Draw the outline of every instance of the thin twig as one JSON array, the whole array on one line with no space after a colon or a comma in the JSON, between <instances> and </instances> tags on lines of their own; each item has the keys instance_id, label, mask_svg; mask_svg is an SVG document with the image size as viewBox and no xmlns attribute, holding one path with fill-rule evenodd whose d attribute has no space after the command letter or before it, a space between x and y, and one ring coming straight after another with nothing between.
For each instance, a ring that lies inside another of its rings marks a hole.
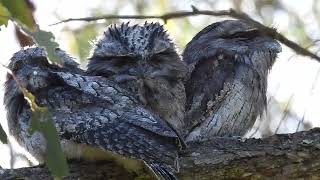
<instances>
[{"instance_id":1,"label":"thin twig","mask_svg":"<svg viewBox=\"0 0 320 180\"><path fill-rule=\"evenodd\" d=\"M166 13L162 15L106 15L94 17L76 18L70 18L50 25L55 25L72 21L87 21L87 22L100 20L103 19L105 20L110 19L162 19L166 23L168 19L182 18L192 16L204 15L213 16L228 16L237 19L245 21L250 24L259 29L264 33L273 38L279 41L287 46L293 50L298 54L310 57L320 62L320 57L307 49L302 47L298 44L290 40L281 34L276 31L276 29L268 27L253 19L245 13L236 11L234 9L215 11L204 10L200 10L193 6L192 7L192 11L179 11Z\"/></svg>"},{"instance_id":2,"label":"thin twig","mask_svg":"<svg viewBox=\"0 0 320 180\"><path fill-rule=\"evenodd\" d=\"M206 15L211 16L230 16L232 11L235 11L231 9L229 10L213 11L209 11L205 10L201 11L193 7L193 11L179 11L166 13L162 15L106 15L93 17L77 18L70 18L50 25L55 25L72 21L87 21L87 22L100 20L102 19L106 20L111 19L161 19L165 22L170 19L182 18L190 16Z\"/></svg>"}]
</instances>

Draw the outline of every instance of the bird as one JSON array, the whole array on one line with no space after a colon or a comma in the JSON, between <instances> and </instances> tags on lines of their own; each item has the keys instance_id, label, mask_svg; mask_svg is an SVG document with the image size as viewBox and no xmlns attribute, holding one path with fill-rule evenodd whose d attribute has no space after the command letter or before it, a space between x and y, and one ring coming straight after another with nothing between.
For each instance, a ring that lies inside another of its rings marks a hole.
<instances>
[{"instance_id":1,"label":"bird","mask_svg":"<svg viewBox=\"0 0 320 180\"><path fill-rule=\"evenodd\" d=\"M39 131L29 135L29 130L32 118L32 111L22 92L23 88L32 93L37 104L48 108L60 139L62 149L67 158L93 161L111 159L123 166L131 171L138 171L143 161L149 167L158 178L167 179L177 179L175 174L178 170L178 152L181 147L181 140L171 126L159 116L148 109L136 99L132 93L122 88L115 82L101 76L88 75L84 70L79 69L75 63L70 63L70 59L60 51L60 55L66 59L62 65L58 65L48 62L46 51L42 48L34 47L18 51L11 59L8 68L12 71L6 77L4 102L7 112L7 119L10 133L17 141L23 147L41 163L45 163L46 151L46 139Z\"/></svg>"},{"instance_id":2,"label":"bird","mask_svg":"<svg viewBox=\"0 0 320 180\"><path fill-rule=\"evenodd\" d=\"M135 94L136 98L148 108L165 120L182 136L185 134L184 127L184 121L186 97L183 81L188 71L187 65L181 59L177 52L174 44L165 30L159 23L145 23L141 26L137 25L130 26L129 22L118 25L111 26L97 42L87 65L87 72L92 75L97 75L105 77L118 83L119 86Z\"/></svg>"},{"instance_id":3,"label":"bird","mask_svg":"<svg viewBox=\"0 0 320 180\"><path fill-rule=\"evenodd\" d=\"M183 61L187 63L189 68L189 72L185 81L186 97L187 95L186 108L185 123L189 133L185 138L186 142L195 141L203 141L217 136L234 137L244 136L252 127L258 116L262 115L266 107L267 76L279 52L281 52L281 45L271 37L265 34L259 29L242 20L226 20L224 21L216 22L206 27L197 34L193 38L186 46L182 54Z\"/></svg>"}]
</instances>

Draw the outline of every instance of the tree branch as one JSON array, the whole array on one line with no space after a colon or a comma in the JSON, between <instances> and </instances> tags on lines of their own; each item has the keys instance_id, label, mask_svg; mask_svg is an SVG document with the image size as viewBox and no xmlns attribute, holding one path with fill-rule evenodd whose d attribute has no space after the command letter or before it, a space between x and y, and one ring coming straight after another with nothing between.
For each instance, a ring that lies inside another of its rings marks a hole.
<instances>
[{"instance_id":1,"label":"tree branch","mask_svg":"<svg viewBox=\"0 0 320 180\"><path fill-rule=\"evenodd\" d=\"M316 179L320 177L320 165L319 161L320 151L320 128L316 128L308 131L291 134L276 135L263 139L252 139L240 140L220 137L204 143L189 144L188 151L181 154L180 163L181 168L178 176L182 179L262 179L270 178L275 179L286 179L309 178ZM134 173L126 171L113 162L88 162L74 161L70 163L70 174L67 179L113 179L132 179L138 176ZM23 168L10 170L0 168L0 179L13 179L17 178L30 179L50 179L50 172L43 166L35 166L37 167Z\"/></svg>"},{"instance_id":2,"label":"tree branch","mask_svg":"<svg viewBox=\"0 0 320 180\"><path fill-rule=\"evenodd\" d=\"M297 53L301 55L310 57L320 62L320 57L307 49L302 47L298 44L290 40L278 32L273 28L268 27L253 19L247 14L242 12L238 12L233 9L216 11L202 10L197 9L196 7L192 6L192 11L182 11L172 12L166 13L162 15L106 15L94 17L76 18L70 18L53 24L51 25L55 25L72 21L87 21L87 22L100 20L102 19L106 20L111 19L162 19L166 23L170 19L182 18L192 16L204 15L211 16L228 16L237 19L245 21L253 26L258 28L267 35L279 41L287 46Z\"/></svg>"}]
</instances>

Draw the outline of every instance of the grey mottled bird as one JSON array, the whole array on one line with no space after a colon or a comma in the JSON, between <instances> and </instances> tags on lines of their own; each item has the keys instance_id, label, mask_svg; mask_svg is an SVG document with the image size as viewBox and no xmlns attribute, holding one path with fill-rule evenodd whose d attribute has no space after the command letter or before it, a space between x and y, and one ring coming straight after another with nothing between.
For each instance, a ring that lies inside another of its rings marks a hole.
<instances>
[{"instance_id":1,"label":"grey mottled bird","mask_svg":"<svg viewBox=\"0 0 320 180\"><path fill-rule=\"evenodd\" d=\"M142 26L137 25L131 26L127 23L120 26L114 26L108 29L97 43L91 58L89 58L88 71L90 74L103 76L117 82L123 88L133 93L145 106L165 120L176 130L183 134L186 96L183 81L187 72L187 67L180 59L177 53L174 45L169 38L167 33L159 23L146 23Z\"/></svg>"},{"instance_id":2,"label":"grey mottled bird","mask_svg":"<svg viewBox=\"0 0 320 180\"><path fill-rule=\"evenodd\" d=\"M63 67L48 63L45 51L40 48L29 48L15 53L11 60L9 67L15 76L16 80L9 73L6 83L4 102L7 110L7 118L11 135L29 152L41 162L45 159L46 142L42 134L37 132L31 136L28 132L31 121L31 113L30 106L24 98L17 83L31 92L36 98L36 104L43 106L47 106L52 114L54 122L61 140L62 148L68 159L99 160L112 159L126 167L131 164L129 171L141 168L140 162L144 161L159 177L166 179L175 179L174 170L178 170L177 157L180 139L173 129L163 120L140 104L131 93L120 87L114 82L100 76L89 76L70 61L66 60Z\"/></svg>"},{"instance_id":3,"label":"grey mottled bird","mask_svg":"<svg viewBox=\"0 0 320 180\"><path fill-rule=\"evenodd\" d=\"M274 62L277 55L281 50L280 44L257 29L250 26L243 21L233 20L227 20L220 22L214 23L205 28L196 35L187 45L183 53L183 60L189 65L190 73L185 85L187 97L187 105L186 123L190 133L187 138L187 141L199 141L207 139L214 136L242 136L252 127L257 117L262 114L266 106L267 75Z\"/></svg>"}]
</instances>

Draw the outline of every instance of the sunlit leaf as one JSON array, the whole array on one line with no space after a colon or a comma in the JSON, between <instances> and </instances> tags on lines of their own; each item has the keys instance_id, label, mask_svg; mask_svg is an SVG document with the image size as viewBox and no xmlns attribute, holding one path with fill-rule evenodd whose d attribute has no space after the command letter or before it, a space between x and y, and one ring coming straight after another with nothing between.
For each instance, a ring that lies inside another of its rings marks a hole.
<instances>
[{"instance_id":1,"label":"sunlit leaf","mask_svg":"<svg viewBox=\"0 0 320 180\"><path fill-rule=\"evenodd\" d=\"M8 141L7 136L1 125L0 126L0 141L5 144L7 144Z\"/></svg>"},{"instance_id":2,"label":"sunlit leaf","mask_svg":"<svg viewBox=\"0 0 320 180\"><path fill-rule=\"evenodd\" d=\"M9 11L0 3L0 26L3 25L7 26L10 15Z\"/></svg>"},{"instance_id":3,"label":"sunlit leaf","mask_svg":"<svg viewBox=\"0 0 320 180\"><path fill-rule=\"evenodd\" d=\"M12 18L16 20L18 22L23 24L29 28L29 29L34 30L35 28L35 24L31 10L26 3L26 1L22 0L0 0L0 1L5 8L10 12Z\"/></svg>"},{"instance_id":4,"label":"sunlit leaf","mask_svg":"<svg viewBox=\"0 0 320 180\"><path fill-rule=\"evenodd\" d=\"M34 95L24 88L21 87L20 89L21 89L24 96L25 97L28 99L31 106L32 111L33 110L39 107L37 105L35 102L35 98Z\"/></svg>"}]
</instances>

